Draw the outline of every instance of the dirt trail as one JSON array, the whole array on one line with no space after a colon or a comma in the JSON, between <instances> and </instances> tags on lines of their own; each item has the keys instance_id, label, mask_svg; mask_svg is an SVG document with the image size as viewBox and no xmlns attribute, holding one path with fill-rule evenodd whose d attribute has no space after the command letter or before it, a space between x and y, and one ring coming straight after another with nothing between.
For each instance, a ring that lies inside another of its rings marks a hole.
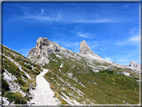
<instances>
[{"instance_id":1,"label":"dirt trail","mask_svg":"<svg viewBox=\"0 0 142 107\"><path fill-rule=\"evenodd\" d=\"M37 74L36 81L36 86L35 90L34 90L31 92L29 92L33 95L33 99L29 102L32 103L36 103L33 105L59 105L60 103L60 102L57 98L53 97L54 95L54 91L50 88L50 84L45 80L44 76L48 71L47 69L43 69L43 73L42 71L38 76Z\"/></svg>"}]
</instances>

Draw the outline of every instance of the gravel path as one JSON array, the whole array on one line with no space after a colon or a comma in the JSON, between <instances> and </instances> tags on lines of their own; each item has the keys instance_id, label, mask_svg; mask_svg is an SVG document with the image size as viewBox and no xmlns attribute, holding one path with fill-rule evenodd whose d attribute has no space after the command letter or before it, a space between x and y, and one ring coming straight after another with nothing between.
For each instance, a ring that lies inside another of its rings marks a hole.
<instances>
[{"instance_id":1,"label":"gravel path","mask_svg":"<svg viewBox=\"0 0 142 107\"><path fill-rule=\"evenodd\" d=\"M42 71L38 76L37 74L36 81L36 85L37 83L35 90L34 90L31 92L29 92L33 95L33 99L29 102L32 103L36 103L33 105L56 105L56 106L60 104L60 102L57 98L53 97L54 95L54 91L50 88L50 84L46 81L44 77L43 77L48 71L47 69L43 69L43 73Z\"/></svg>"}]
</instances>

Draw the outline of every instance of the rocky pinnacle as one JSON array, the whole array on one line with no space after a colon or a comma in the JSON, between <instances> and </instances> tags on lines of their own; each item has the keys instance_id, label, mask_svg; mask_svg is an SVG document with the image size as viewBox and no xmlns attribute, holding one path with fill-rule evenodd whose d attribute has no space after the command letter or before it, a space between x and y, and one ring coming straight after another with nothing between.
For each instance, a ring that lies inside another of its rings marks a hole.
<instances>
[{"instance_id":1,"label":"rocky pinnacle","mask_svg":"<svg viewBox=\"0 0 142 107\"><path fill-rule=\"evenodd\" d=\"M80 50L79 54L94 54L90 48L87 44L85 40L82 41L84 42L80 42Z\"/></svg>"}]
</instances>

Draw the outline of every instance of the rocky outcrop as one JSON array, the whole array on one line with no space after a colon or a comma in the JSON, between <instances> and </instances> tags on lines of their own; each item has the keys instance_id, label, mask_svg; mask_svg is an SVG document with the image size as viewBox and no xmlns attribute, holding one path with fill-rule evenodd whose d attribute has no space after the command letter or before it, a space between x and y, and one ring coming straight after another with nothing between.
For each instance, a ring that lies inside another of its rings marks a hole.
<instances>
[{"instance_id":1,"label":"rocky outcrop","mask_svg":"<svg viewBox=\"0 0 142 107\"><path fill-rule=\"evenodd\" d=\"M93 53L93 52L88 45L84 39L83 42L80 42L80 50L79 54L82 55L86 55L90 54L99 58L101 58L101 57Z\"/></svg>"},{"instance_id":2,"label":"rocky outcrop","mask_svg":"<svg viewBox=\"0 0 142 107\"><path fill-rule=\"evenodd\" d=\"M129 66L132 67L139 69L140 69L139 63L138 65L137 62L130 61L130 62Z\"/></svg>"},{"instance_id":3,"label":"rocky outcrop","mask_svg":"<svg viewBox=\"0 0 142 107\"><path fill-rule=\"evenodd\" d=\"M46 38L41 37L37 39L36 43L36 47L32 48L29 53L28 56L28 58L35 56L39 56L37 55L43 56L43 54L47 55L48 53L48 55L54 52L60 52L60 49L53 43Z\"/></svg>"},{"instance_id":4,"label":"rocky outcrop","mask_svg":"<svg viewBox=\"0 0 142 107\"><path fill-rule=\"evenodd\" d=\"M82 41L84 42L80 42L80 50L79 54L89 54L87 53L91 54L94 54L90 48L87 44L85 40Z\"/></svg>"},{"instance_id":5,"label":"rocky outcrop","mask_svg":"<svg viewBox=\"0 0 142 107\"><path fill-rule=\"evenodd\" d=\"M48 59L50 54L54 53L56 54L60 54L58 53L62 54L67 57L71 55L72 52L69 50L64 48L57 44L53 42L52 42L46 38L40 37L39 37L36 42L36 47L32 48L29 53L28 55L28 59L33 60L31 61L36 62L41 64L45 63L48 64L49 60Z\"/></svg>"}]
</instances>

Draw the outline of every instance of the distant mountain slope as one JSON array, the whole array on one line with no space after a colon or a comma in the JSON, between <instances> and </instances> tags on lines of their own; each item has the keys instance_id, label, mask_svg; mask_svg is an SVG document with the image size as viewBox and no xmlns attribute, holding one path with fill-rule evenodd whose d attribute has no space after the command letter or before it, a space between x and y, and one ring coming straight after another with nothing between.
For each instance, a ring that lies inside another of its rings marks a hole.
<instances>
[{"instance_id":1,"label":"distant mountain slope","mask_svg":"<svg viewBox=\"0 0 142 107\"><path fill-rule=\"evenodd\" d=\"M138 104L139 102L139 85L137 81L139 78L139 69L130 67L129 66L121 65L105 60L90 51L91 49L90 50L86 44L85 46L89 49L85 49L82 45L81 50L83 47L84 51L77 54L67 49L66 49L55 43L50 41L46 38L39 37L37 41L36 45L29 53L28 58L33 62L37 63L41 65L45 68L49 69L49 71L45 76L46 80L50 82L51 87L54 91L56 97L64 99L68 104L72 105L93 104ZM85 50L89 50L90 52L89 52Z\"/></svg>"},{"instance_id":2,"label":"distant mountain slope","mask_svg":"<svg viewBox=\"0 0 142 107\"><path fill-rule=\"evenodd\" d=\"M42 68L38 65L31 62L31 61L20 54L6 47L1 45L3 51L2 52L2 87L2 94L3 98L2 102L4 105L13 104L25 104L33 98L29 92L29 91L35 88L36 84L35 77L40 73L41 69Z\"/></svg>"}]
</instances>

